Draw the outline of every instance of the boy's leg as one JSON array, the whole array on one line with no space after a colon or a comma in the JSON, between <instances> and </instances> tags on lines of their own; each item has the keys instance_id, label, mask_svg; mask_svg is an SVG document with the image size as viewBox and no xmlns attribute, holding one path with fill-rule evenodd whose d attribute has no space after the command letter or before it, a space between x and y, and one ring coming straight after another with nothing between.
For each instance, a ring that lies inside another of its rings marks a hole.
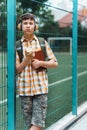
<instances>
[{"instance_id":1,"label":"boy's leg","mask_svg":"<svg viewBox=\"0 0 87 130\"><path fill-rule=\"evenodd\" d=\"M35 126L34 125L28 130L41 130L41 127Z\"/></svg>"},{"instance_id":2,"label":"boy's leg","mask_svg":"<svg viewBox=\"0 0 87 130\"><path fill-rule=\"evenodd\" d=\"M20 96L21 100L21 109L22 107L23 116L25 124L25 128L28 129L30 127L31 127L32 111L32 97L26 96Z\"/></svg>"},{"instance_id":3,"label":"boy's leg","mask_svg":"<svg viewBox=\"0 0 87 130\"><path fill-rule=\"evenodd\" d=\"M34 96L33 101L33 107L32 118L32 122L31 120L32 128L31 126L30 130L41 130L42 127L45 127L46 111L47 109L47 94L41 94L43 95L38 95Z\"/></svg>"}]
</instances>

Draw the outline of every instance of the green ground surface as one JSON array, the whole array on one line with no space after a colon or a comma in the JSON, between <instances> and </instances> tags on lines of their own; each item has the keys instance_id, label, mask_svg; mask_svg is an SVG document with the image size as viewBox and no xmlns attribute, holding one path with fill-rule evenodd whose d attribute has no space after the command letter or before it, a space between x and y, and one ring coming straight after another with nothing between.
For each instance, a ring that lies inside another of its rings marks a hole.
<instances>
[{"instance_id":1,"label":"green ground surface","mask_svg":"<svg viewBox=\"0 0 87 130\"><path fill-rule=\"evenodd\" d=\"M59 67L54 69L50 69L48 70L49 84L48 104L47 116L46 123L46 127L50 126L52 124L57 121L72 110L72 73L72 56L68 53L55 53L59 63ZM3 113L1 114L0 115L0 130L7 130L7 93L7 76L6 78L7 73L6 60L7 58L0 53L0 90L0 113ZM87 81L86 83L87 77L87 62L86 57L87 59L87 54L85 53L83 54L79 54L78 57L78 74L77 72L78 80L78 105L79 105L85 101L87 100ZM17 98L16 103L16 119L17 125L16 130L23 130L23 123L21 111L19 98ZM52 86L52 83L56 83L54 84ZM3 60L4 62L4 63L2 62Z\"/></svg>"}]
</instances>

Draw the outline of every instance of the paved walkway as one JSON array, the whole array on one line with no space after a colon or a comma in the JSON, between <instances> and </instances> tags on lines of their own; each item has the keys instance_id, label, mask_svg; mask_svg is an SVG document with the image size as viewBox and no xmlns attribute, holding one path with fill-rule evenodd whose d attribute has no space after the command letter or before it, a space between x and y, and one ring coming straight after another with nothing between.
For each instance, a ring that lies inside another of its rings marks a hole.
<instances>
[{"instance_id":1,"label":"paved walkway","mask_svg":"<svg viewBox=\"0 0 87 130\"><path fill-rule=\"evenodd\" d=\"M78 111L77 115L72 115L72 112L71 112L65 116L57 122L52 125L48 128L45 130L87 130L87 102L84 103L80 106L78 107Z\"/></svg>"},{"instance_id":2,"label":"paved walkway","mask_svg":"<svg viewBox=\"0 0 87 130\"><path fill-rule=\"evenodd\" d=\"M68 130L87 130L87 114L85 114L85 115L73 124Z\"/></svg>"}]
</instances>

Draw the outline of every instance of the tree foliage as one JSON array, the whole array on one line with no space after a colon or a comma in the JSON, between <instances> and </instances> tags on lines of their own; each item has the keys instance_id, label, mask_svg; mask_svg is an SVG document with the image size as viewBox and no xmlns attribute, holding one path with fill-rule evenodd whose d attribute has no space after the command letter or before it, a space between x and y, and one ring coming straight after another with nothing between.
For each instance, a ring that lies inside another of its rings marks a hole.
<instances>
[{"instance_id":1,"label":"tree foliage","mask_svg":"<svg viewBox=\"0 0 87 130\"><path fill-rule=\"evenodd\" d=\"M7 19L6 14L7 14L6 11L6 1L4 0L0 0L0 48L4 47L5 45L6 47L6 35L7 29L6 31L7 27L7 23L6 25L7 21L6 17Z\"/></svg>"},{"instance_id":2,"label":"tree foliage","mask_svg":"<svg viewBox=\"0 0 87 130\"><path fill-rule=\"evenodd\" d=\"M41 7L44 7L44 3L49 0L38 0L38 1L35 1L35 0L29 0L29 1L28 0L25 1L25 0L19 0L19 2L21 2L21 6L23 8L23 12L26 12L29 11L33 13L39 12ZM41 2L39 3L39 2ZM40 4L41 3L41 4Z\"/></svg>"},{"instance_id":3,"label":"tree foliage","mask_svg":"<svg viewBox=\"0 0 87 130\"><path fill-rule=\"evenodd\" d=\"M22 12L24 13L29 12L35 14L38 19L39 31L39 36L42 36L46 38L47 39L50 35L54 34L52 35L56 34L57 36L58 32L58 26L57 22L54 22L54 16L52 14L51 8L50 10L49 7L45 5L45 2L49 1L47 0L37 0L39 1L35 0L26 1L24 0L20 0L18 1L22 3L21 4L20 8L24 10ZM18 12L18 16L19 18L19 14Z\"/></svg>"},{"instance_id":4,"label":"tree foliage","mask_svg":"<svg viewBox=\"0 0 87 130\"><path fill-rule=\"evenodd\" d=\"M71 36L72 38L72 28L62 28L64 29L59 28L58 24L59 23L54 21L54 15L52 13L51 8L48 7L50 6L45 5L45 2L49 1L47 0L28 0L30 1L26 0L17 0L16 3L16 9L17 17L18 19L20 15L27 12L35 14L38 19L39 31L35 33L38 33L36 34L43 37L47 39L49 37L62 37L67 36L65 37ZM2 44L6 46L7 32L7 5L6 0L0 0L0 47ZM81 45L87 46L87 28L82 28L81 24L79 22L78 24L78 44ZM17 35L18 33L19 35L19 31L17 31ZM18 39L18 35L17 36ZM21 32L20 33L21 35Z\"/></svg>"}]
</instances>

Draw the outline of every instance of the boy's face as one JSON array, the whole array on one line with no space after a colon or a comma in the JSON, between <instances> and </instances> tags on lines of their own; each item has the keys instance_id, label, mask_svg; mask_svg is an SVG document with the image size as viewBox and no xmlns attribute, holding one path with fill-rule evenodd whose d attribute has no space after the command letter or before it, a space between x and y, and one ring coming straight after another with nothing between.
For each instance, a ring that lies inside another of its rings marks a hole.
<instances>
[{"instance_id":1,"label":"boy's face","mask_svg":"<svg viewBox=\"0 0 87 130\"><path fill-rule=\"evenodd\" d=\"M22 23L22 30L24 33L33 34L34 32L35 24L34 20L28 19L27 20L23 20Z\"/></svg>"}]
</instances>

